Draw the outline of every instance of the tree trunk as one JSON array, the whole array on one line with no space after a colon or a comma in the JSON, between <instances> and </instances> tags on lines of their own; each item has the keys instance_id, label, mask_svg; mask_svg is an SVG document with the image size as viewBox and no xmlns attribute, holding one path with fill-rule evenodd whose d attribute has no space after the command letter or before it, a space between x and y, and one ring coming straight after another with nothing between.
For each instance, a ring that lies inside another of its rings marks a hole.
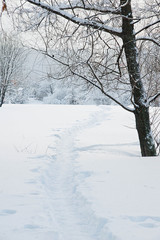
<instances>
[{"instance_id":1,"label":"tree trunk","mask_svg":"<svg viewBox=\"0 0 160 240\"><path fill-rule=\"evenodd\" d=\"M154 142L152 134L150 125L149 112L149 108L147 107L142 107L142 108L135 111L136 128L138 133L140 144L141 152L142 156L156 156L156 151Z\"/></svg>"},{"instance_id":2,"label":"tree trunk","mask_svg":"<svg viewBox=\"0 0 160 240\"><path fill-rule=\"evenodd\" d=\"M2 87L0 95L0 106L1 108L4 102L6 92L7 88L8 87Z\"/></svg>"},{"instance_id":3,"label":"tree trunk","mask_svg":"<svg viewBox=\"0 0 160 240\"><path fill-rule=\"evenodd\" d=\"M136 44L134 32L134 26L132 23L132 17L133 19L131 4L131 0L127 1L128 0L120 0L121 8L123 17L122 18L122 23L123 45L126 58L127 65L129 77L131 85L134 104L135 106L135 110L136 128L138 133L140 144L142 156L156 156L156 150L153 137L152 136L150 123L149 116L149 108L146 104L147 100L140 74Z\"/></svg>"}]
</instances>

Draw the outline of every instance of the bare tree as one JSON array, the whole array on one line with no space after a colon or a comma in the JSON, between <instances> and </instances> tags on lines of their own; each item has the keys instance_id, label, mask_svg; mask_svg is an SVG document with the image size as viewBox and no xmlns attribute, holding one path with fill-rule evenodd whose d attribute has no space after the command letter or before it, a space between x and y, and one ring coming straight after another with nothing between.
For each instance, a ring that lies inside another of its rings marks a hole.
<instances>
[{"instance_id":1,"label":"bare tree","mask_svg":"<svg viewBox=\"0 0 160 240\"><path fill-rule=\"evenodd\" d=\"M160 111L159 107L152 107L151 110L151 124L154 138L155 142L156 150L157 150L157 154L160 155Z\"/></svg>"},{"instance_id":2,"label":"bare tree","mask_svg":"<svg viewBox=\"0 0 160 240\"><path fill-rule=\"evenodd\" d=\"M142 12L142 7L138 9L139 3L133 6L131 0L122 0L118 1L112 0L105 1L101 0L63 0L59 1L53 0L44 1L34 0L24 0L19 10L20 14L23 18L23 23L29 23L26 30L31 30L40 35L42 40L40 44L44 43L43 51L47 55L66 67L65 74L71 74L83 80L88 85L99 89L104 95L112 100L128 111L134 114L135 118L136 126L139 138L142 156L156 156L156 149L151 129L149 113L149 106L160 94L160 92L155 92L153 96L148 96L144 84L138 58L138 49L136 45L137 41L148 41L153 43L159 47L159 28L160 20L159 3L155 0L150 4L149 0ZM112 94L113 87L118 89L119 86L123 86L123 91L129 92L132 108L128 107L124 104ZM57 49L58 43L61 50L61 56L58 58ZM150 20L148 24L146 20Z\"/></svg>"},{"instance_id":3,"label":"bare tree","mask_svg":"<svg viewBox=\"0 0 160 240\"><path fill-rule=\"evenodd\" d=\"M22 69L22 65L24 61L25 57L24 56L24 52L20 46L20 45L17 40L13 39L13 37L9 36L4 33L0 35L0 107L3 105L6 93L9 86L12 87L12 91L18 80L18 78L21 74Z\"/></svg>"},{"instance_id":4,"label":"bare tree","mask_svg":"<svg viewBox=\"0 0 160 240\"><path fill-rule=\"evenodd\" d=\"M160 49L158 46L154 46L154 44L150 42L151 43L145 42L147 41L142 41L139 47L140 55L140 64L141 68L142 76L148 97L153 96L158 92L160 92ZM160 104L159 97L151 104L158 107Z\"/></svg>"}]
</instances>

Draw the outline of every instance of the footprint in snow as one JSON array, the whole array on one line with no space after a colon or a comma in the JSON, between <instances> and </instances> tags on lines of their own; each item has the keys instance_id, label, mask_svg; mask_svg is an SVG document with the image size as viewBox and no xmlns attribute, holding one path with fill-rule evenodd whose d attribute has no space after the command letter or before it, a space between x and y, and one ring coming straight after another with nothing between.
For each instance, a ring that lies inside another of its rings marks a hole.
<instances>
[{"instance_id":1,"label":"footprint in snow","mask_svg":"<svg viewBox=\"0 0 160 240\"><path fill-rule=\"evenodd\" d=\"M142 223L148 220L151 220L156 222L160 222L160 217L148 216L136 216L138 217L134 216L129 216L131 217L128 217L130 221L134 222L138 222L144 224ZM144 223L146 224L143 226L149 227L149 225L147 226L148 223ZM151 225L150 226L151 228Z\"/></svg>"},{"instance_id":2,"label":"footprint in snow","mask_svg":"<svg viewBox=\"0 0 160 240\"><path fill-rule=\"evenodd\" d=\"M43 228L38 225L32 224L27 224L23 226L25 227L23 228L28 229L38 229Z\"/></svg>"},{"instance_id":3,"label":"footprint in snow","mask_svg":"<svg viewBox=\"0 0 160 240\"><path fill-rule=\"evenodd\" d=\"M16 214L16 211L14 210L9 209L5 209L1 211L0 212L0 216L4 216Z\"/></svg>"},{"instance_id":4,"label":"footprint in snow","mask_svg":"<svg viewBox=\"0 0 160 240\"><path fill-rule=\"evenodd\" d=\"M37 183L36 180L29 180L24 183L31 184L36 184Z\"/></svg>"},{"instance_id":5,"label":"footprint in snow","mask_svg":"<svg viewBox=\"0 0 160 240\"><path fill-rule=\"evenodd\" d=\"M141 224L138 224L141 226L147 228L156 228L158 226L156 224L152 223L145 223Z\"/></svg>"},{"instance_id":6,"label":"footprint in snow","mask_svg":"<svg viewBox=\"0 0 160 240\"><path fill-rule=\"evenodd\" d=\"M41 194L38 192L31 192L30 195L36 195L34 196L39 195Z\"/></svg>"},{"instance_id":7,"label":"footprint in snow","mask_svg":"<svg viewBox=\"0 0 160 240\"><path fill-rule=\"evenodd\" d=\"M61 139L61 136L58 134L54 134L53 136L58 138Z\"/></svg>"},{"instance_id":8,"label":"footprint in snow","mask_svg":"<svg viewBox=\"0 0 160 240\"><path fill-rule=\"evenodd\" d=\"M33 172L39 172L40 168L38 167L39 168L34 168L30 170Z\"/></svg>"}]
</instances>

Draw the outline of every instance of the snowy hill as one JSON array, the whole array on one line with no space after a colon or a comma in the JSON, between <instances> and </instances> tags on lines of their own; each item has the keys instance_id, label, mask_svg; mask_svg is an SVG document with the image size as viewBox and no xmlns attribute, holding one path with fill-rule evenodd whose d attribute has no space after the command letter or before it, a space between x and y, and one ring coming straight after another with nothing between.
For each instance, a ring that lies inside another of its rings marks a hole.
<instances>
[{"instance_id":1,"label":"snowy hill","mask_svg":"<svg viewBox=\"0 0 160 240\"><path fill-rule=\"evenodd\" d=\"M27 105L5 105L0 110L0 211L0 240L114 240L159 240L160 236L160 179L159 175L160 163L160 158L141 158L136 131L134 127L134 116L118 107L108 106Z\"/></svg>"}]
</instances>

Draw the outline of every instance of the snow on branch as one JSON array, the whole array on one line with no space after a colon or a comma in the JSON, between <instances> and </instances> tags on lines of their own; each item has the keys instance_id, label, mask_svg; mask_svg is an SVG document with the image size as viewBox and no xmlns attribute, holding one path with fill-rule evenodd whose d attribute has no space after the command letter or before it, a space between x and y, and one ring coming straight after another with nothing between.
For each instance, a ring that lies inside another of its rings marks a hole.
<instances>
[{"instance_id":1,"label":"snow on branch","mask_svg":"<svg viewBox=\"0 0 160 240\"><path fill-rule=\"evenodd\" d=\"M137 38L136 41L139 40L150 41L154 43L160 47L160 43L158 42L154 39L150 37L139 37L141 38Z\"/></svg>"},{"instance_id":2,"label":"snow on branch","mask_svg":"<svg viewBox=\"0 0 160 240\"><path fill-rule=\"evenodd\" d=\"M123 4L118 7L122 8L126 6L130 3L130 0L128 0Z\"/></svg>"},{"instance_id":3,"label":"snow on branch","mask_svg":"<svg viewBox=\"0 0 160 240\"><path fill-rule=\"evenodd\" d=\"M86 5L82 4L84 5L75 4L71 4L73 5L68 6L70 5L63 5L61 6L60 4L59 8L62 10L77 9L81 9L89 11L94 11L103 13L107 13L118 14L116 15L121 14L121 11L118 9L111 8L109 7L93 6L85 4Z\"/></svg>"},{"instance_id":4,"label":"snow on branch","mask_svg":"<svg viewBox=\"0 0 160 240\"><path fill-rule=\"evenodd\" d=\"M121 29L118 29L107 26L102 23L96 21L90 20L84 18L84 19L81 18L71 14L65 11L60 9L59 7L55 7L48 4L43 3L38 0L25 0L28 2L39 7L48 11L72 22L78 25L91 27L92 28L94 29L103 31L114 35L120 37L122 37L122 33Z\"/></svg>"},{"instance_id":5,"label":"snow on branch","mask_svg":"<svg viewBox=\"0 0 160 240\"><path fill-rule=\"evenodd\" d=\"M136 35L145 30L152 26L157 24L160 23L160 20L158 20L152 23L147 25L141 29L137 32L134 34Z\"/></svg>"},{"instance_id":6,"label":"snow on branch","mask_svg":"<svg viewBox=\"0 0 160 240\"><path fill-rule=\"evenodd\" d=\"M149 106L151 102L155 101L160 95L160 92L158 92L158 93L151 97L147 100L147 105Z\"/></svg>"}]
</instances>

